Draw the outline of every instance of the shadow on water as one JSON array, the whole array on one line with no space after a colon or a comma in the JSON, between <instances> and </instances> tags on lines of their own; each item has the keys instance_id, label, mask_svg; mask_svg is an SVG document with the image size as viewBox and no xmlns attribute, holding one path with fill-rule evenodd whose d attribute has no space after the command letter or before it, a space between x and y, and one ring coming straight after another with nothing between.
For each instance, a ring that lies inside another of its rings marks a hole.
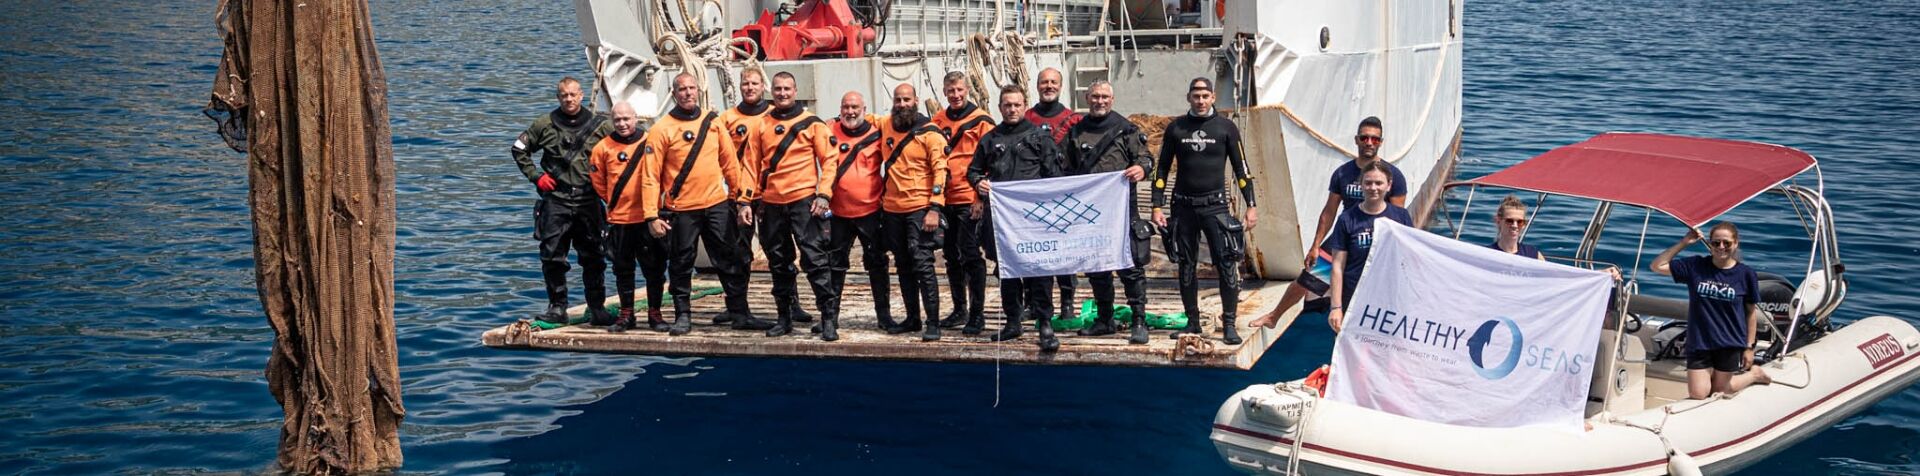
<instances>
[{"instance_id":1,"label":"shadow on water","mask_svg":"<svg viewBox=\"0 0 1920 476\"><path fill-rule=\"evenodd\" d=\"M1322 317L1309 316L1252 372L1218 370L1044 367L792 360L706 359L660 372L653 365L620 390L595 402L561 408L576 413L559 419L553 431L490 445L490 456L506 461L496 468L512 473L571 472L620 467L644 460L646 470L667 473L767 474L772 473L978 474L1011 469L1038 474L1074 474L1096 467L1137 474L1230 474L1207 439L1213 415L1222 398L1252 382L1299 378L1310 370L1299 363L1325 359L1332 347Z\"/></svg>"}]
</instances>

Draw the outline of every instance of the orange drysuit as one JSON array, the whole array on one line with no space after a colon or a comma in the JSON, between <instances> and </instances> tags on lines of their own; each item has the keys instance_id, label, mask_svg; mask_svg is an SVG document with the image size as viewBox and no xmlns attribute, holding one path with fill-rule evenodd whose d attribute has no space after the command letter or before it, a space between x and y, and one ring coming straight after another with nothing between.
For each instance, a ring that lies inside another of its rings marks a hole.
<instances>
[{"instance_id":1,"label":"orange drysuit","mask_svg":"<svg viewBox=\"0 0 1920 476\"><path fill-rule=\"evenodd\" d=\"M909 213L931 206L944 205L944 188L949 179L945 154L947 143L945 136L925 118L921 118L903 130L895 128L890 119L881 119L882 137L881 141L882 177L885 186L881 201L883 210L893 213Z\"/></svg>"},{"instance_id":2,"label":"orange drysuit","mask_svg":"<svg viewBox=\"0 0 1920 476\"><path fill-rule=\"evenodd\" d=\"M834 136L833 141L840 160L833 182L833 194L830 200L830 208L836 217L855 218L869 215L879 210L880 197L884 188L880 178L879 169L882 158L880 154L880 129L886 126L874 122L878 119L868 114L861 128L850 130L837 117L830 128Z\"/></svg>"},{"instance_id":3,"label":"orange drysuit","mask_svg":"<svg viewBox=\"0 0 1920 476\"><path fill-rule=\"evenodd\" d=\"M950 205L964 205L973 203L976 199L974 187L964 178L982 136L996 124L988 112L971 102L959 109L949 109L933 114L931 121L945 133L949 141L946 161L948 165L949 175L945 193L945 204Z\"/></svg>"},{"instance_id":4,"label":"orange drysuit","mask_svg":"<svg viewBox=\"0 0 1920 476\"><path fill-rule=\"evenodd\" d=\"M795 105L785 118L778 109L765 115L762 124L756 129L750 131L744 155L747 168L755 182L758 195L751 197L767 204L783 205L818 197L830 199L833 192L831 178L841 159L832 141L833 135L828 125L813 113Z\"/></svg>"},{"instance_id":5,"label":"orange drysuit","mask_svg":"<svg viewBox=\"0 0 1920 476\"><path fill-rule=\"evenodd\" d=\"M730 159L738 155L719 120L707 120L708 113L697 111L688 116L676 109L663 116L648 132L644 140L642 176L643 219L655 219L660 210L684 211L704 209L730 199L742 202L754 192L741 185L750 184L751 180L737 161ZM687 160L694 161L678 194L672 194L673 184L678 180ZM700 124L707 123L703 144L695 157L688 157L698 140L702 140Z\"/></svg>"},{"instance_id":6,"label":"orange drysuit","mask_svg":"<svg viewBox=\"0 0 1920 476\"><path fill-rule=\"evenodd\" d=\"M634 224L644 222L642 180L644 166L641 153L645 133L632 137L630 142L622 142L618 134L610 134L594 145L590 153L591 170L589 176L592 186L607 205L607 222L611 224ZM631 166L635 170L626 181L616 204L613 194L616 185L621 185L621 178Z\"/></svg>"}]
</instances>

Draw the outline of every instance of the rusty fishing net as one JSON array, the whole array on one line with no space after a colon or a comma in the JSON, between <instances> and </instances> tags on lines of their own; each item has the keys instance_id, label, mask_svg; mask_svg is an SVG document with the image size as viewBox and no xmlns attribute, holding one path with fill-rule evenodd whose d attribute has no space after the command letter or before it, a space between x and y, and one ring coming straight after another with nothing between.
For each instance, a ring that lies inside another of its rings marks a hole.
<instances>
[{"instance_id":1,"label":"rusty fishing net","mask_svg":"<svg viewBox=\"0 0 1920 476\"><path fill-rule=\"evenodd\" d=\"M365 0L308 1L222 0L216 18L225 46L207 113L228 145L247 154L258 291L275 336L266 371L270 391L285 411L277 458L281 470L302 473L358 473L398 467L402 461L397 431L404 414L397 366L393 314L393 257L395 241L395 174L386 101L386 83L376 51Z\"/></svg>"}]
</instances>

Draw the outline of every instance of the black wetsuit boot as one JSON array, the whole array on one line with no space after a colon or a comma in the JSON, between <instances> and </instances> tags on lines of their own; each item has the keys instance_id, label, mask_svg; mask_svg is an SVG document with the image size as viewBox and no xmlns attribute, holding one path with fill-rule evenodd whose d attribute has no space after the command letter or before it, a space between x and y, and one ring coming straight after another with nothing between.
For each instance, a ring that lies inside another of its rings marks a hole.
<instances>
[{"instance_id":1,"label":"black wetsuit boot","mask_svg":"<svg viewBox=\"0 0 1920 476\"><path fill-rule=\"evenodd\" d=\"M822 341L832 342L839 339L837 331L838 325L838 304L837 302L831 307L823 308L820 321L818 325L820 337Z\"/></svg>"},{"instance_id":2,"label":"black wetsuit boot","mask_svg":"<svg viewBox=\"0 0 1920 476\"><path fill-rule=\"evenodd\" d=\"M1014 278L1001 279L1002 310L1005 315L1005 323L1002 329L994 335L990 336L990 341L997 342L1008 341L1017 339L1023 335L1025 314L1023 307L1025 297L1023 288L1026 280Z\"/></svg>"},{"instance_id":3,"label":"black wetsuit boot","mask_svg":"<svg viewBox=\"0 0 1920 476\"><path fill-rule=\"evenodd\" d=\"M1041 313L1037 319L1037 325L1039 332L1039 340L1038 344L1042 352L1051 352L1056 351L1059 347L1059 342L1052 327L1051 322L1052 316Z\"/></svg>"},{"instance_id":4,"label":"black wetsuit boot","mask_svg":"<svg viewBox=\"0 0 1920 476\"><path fill-rule=\"evenodd\" d=\"M787 335L792 332L793 314L793 310L799 306L788 304L786 300L782 299L776 305L776 309L777 319L775 324L764 333L768 337L778 337Z\"/></svg>"},{"instance_id":5,"label":"black wetsuit boot","mask_svg":"<svg viewBox=\"0 0 1920 476\"><path fill-rule=\"evenodd\" d=\"M690 303L683 299L676 299L674 303L675 311L675 318L673 323L669 328L669 334L675 336L685 335L691 331L691 316Z\"/></svg>"},{"instance_id":6,"label":"black wetsuit boot","mask_svg":"<svg viewBox=\"0 0 1920 476\"><path fill-rule=\"evenodd\" d=\"M1097 317L1091 325L1078 331L1076 335L1085 336L1102 336L1117 333L1117 324L1114 320L1114 299L1113 272L1088 273L1088 278L1094 297Z\"/></svg>"},{"instance_id":7,"label":"black wetsuit boot","mask_svg":"<svg viewBox=\"0 0 1920 476\"><path fill-rule=\"evenodd\" d=\"M621 307L618 317L613 324L608 330L611 333L623 333L627 330L635 326L635 316L631 304Z\"/></svg>"},{"instance_id":8,"label":"black wetsuit boot","mask_svg":"<svg viewBox=\"0 0 1920 476\"><path fill-rule=\"evenodd\" d=\"M1143 306L1132 306L1131 335L1128 340L1130 344L1145 344L1149 342L1149 331L1145 312Z\"/></svg>"},{"instance_id":9,"label":"black wetsuit boot","mask_svg":"<svg viewBox=\"0 0 1920 476\"><path fill-rule=\"evenodd\" d=\"M807 323L815 321L814 316L806 311L800 304L798 297L796 296L789 301L790 311L792 314L791 320L794 322Z\"/></svg>"},{"instance_id":10,"label":"black wetsuit boot","mask_svg":"<svg viewBox=\"0 0 1920 476\"><path fill-rule=\"evenodd\" d=\"M537 319L542 322L553 324L565 325L568 321L566 311L569 306L568 302L564 301L550 302L545 311L538 315Z\"/></svg>"}]
</instances>

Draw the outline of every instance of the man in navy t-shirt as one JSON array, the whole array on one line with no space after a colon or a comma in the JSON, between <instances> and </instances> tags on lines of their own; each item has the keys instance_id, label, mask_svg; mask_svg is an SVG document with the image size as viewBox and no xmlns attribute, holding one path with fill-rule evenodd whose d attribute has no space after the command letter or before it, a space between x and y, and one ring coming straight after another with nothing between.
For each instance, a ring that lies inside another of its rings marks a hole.
<instances>
[{"instance_id":1,"label":"man in navy t-shirt","mask_svg":"<svg viewBox=\"0 0 1920 476\"><path fill-rule=\"evenodd\" d=\"M1327 207L1323 207L1323 216L1331 215L1330 211L1335 211L1336 196L1339 209L1349 209L1361 202L1364 198L1359 184L1363 161L1379 160L1376 155L1379 146L1375 145L1370 147L1362 146L1362 157L1344 163L1333 172L1330 179L1328 190L1330 194ZM1403 174L1388 162L1388 167L1392 174L1393 185L1388 194L1388 200L1396 205L1403 206L1406 199L1407 191ZM1364 125L1360 137L1367 137L1366 129ZM1379 134L1376 127L1374 134ZM1320 233L1327 233L1323 228Z\"/></svg>"},{"instance_id":2,"label":"man in navy t-shirt","mask_svg":"<svg viewBox=\"0 0 1920 476\"><path fill-rule=\"evenodd\" d=\"M1310 242L1330 252L1335 250L1327 240L1336 219L1343 210L1350 210L1363 201L1364 197L1360 184L1362 170L1376 162L1384 164L1391 173L1391 186L1386 195L1387 203L1404 208L1407 193L1406 180L1397 168L1379 158L1378 153L1384 142L1382 120L1371 116L1361 120L1355 135L1356 157L1338 167L1331 175L1328 188L1329 195L1319 215L1315 235ZM1320 282L1304 270L1300 279L1293 282L1284 292L1278 309L1288 309L1311 293L1324 294L1329 283ZM1270 315L1248 322L1249 326L1271 327L1277 323L1277 316ZM1319 254L1309 250L1302 266L1310 271L1314 266Z\"/></svg>"}]
</instances>

